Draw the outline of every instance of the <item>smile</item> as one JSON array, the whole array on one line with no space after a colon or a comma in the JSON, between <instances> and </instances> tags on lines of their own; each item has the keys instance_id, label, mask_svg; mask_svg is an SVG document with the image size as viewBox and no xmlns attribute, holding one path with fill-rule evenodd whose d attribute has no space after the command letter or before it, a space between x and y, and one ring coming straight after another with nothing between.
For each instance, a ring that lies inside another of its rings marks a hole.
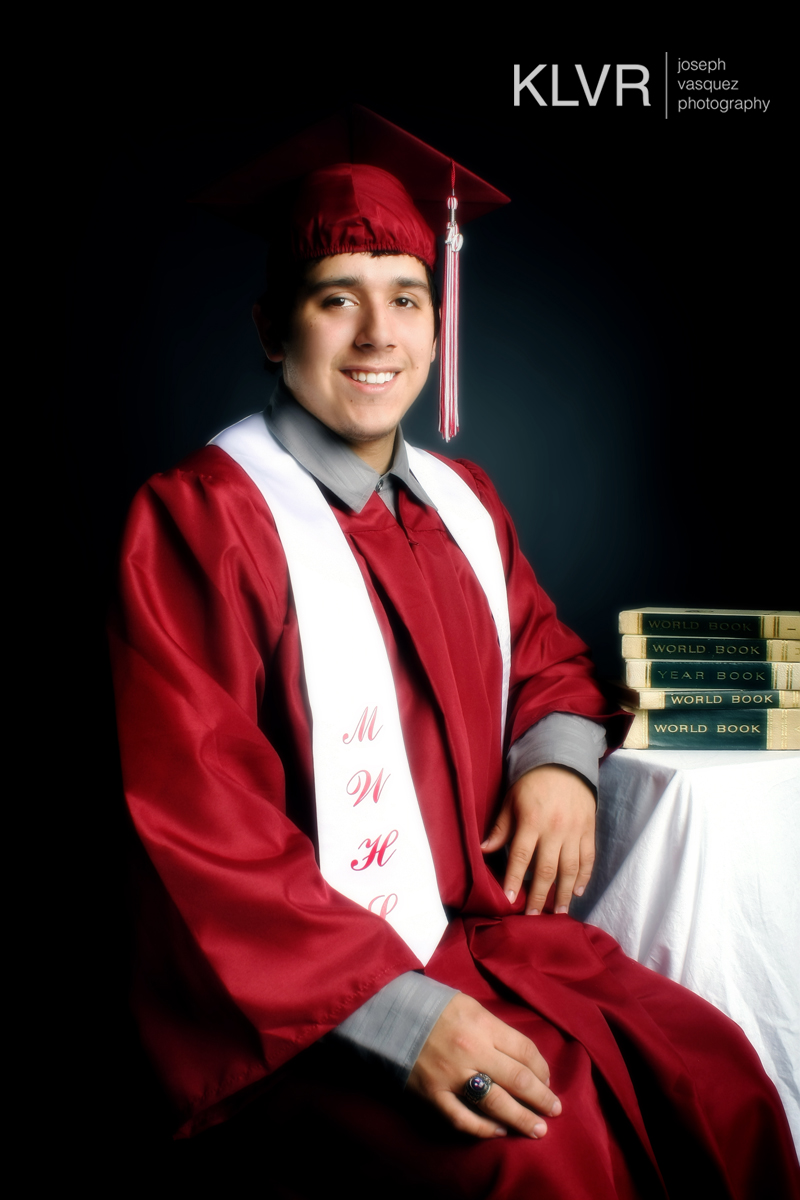
<instances>
[{"instance_id":1,"label":"smile","mask_svg":"<svg viewBox=\"0 0 800 1200\"><path fill-rule=\"evenodd\" d=\"M388 382L394 378L397 372L392 371L386 372L368 372L351 370L349 374L354 381L372 384L382 384Z\"/></svg>"}]
</instances>

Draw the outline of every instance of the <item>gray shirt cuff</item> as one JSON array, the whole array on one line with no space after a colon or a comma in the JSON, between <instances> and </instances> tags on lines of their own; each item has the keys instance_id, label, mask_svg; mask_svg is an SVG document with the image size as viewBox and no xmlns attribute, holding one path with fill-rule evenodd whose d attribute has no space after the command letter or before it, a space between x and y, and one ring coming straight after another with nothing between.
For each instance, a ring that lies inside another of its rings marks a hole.
<instances>
[{"instance_id":1,"label":"gray shirt cuff","mask_svg":"<svg viewBox=\"0 0 800 1200\"><path fill-rule=\"evenodd\" d=\"M362 1057L380 1059L404 1087L422 1048L443 1010L458 991L429 977L410 971L392 980L354 1012L332 1032L331 1036L349 1043Z\"/></svg>"},{"instance_id":2,"label":"gray shirt cuff","mask_svg":"<svg viewBox=\"0 0 800 1200\"><path fill-rule=\"evenodd\" d=\"M523 774L535 767L543 765L557 765L567 767L580 775L597 795L599 775L599 761L606 752L605 730L602 725L578 715L555 712L544 717L524 733L509 749L507 757L507 773L509 786L516 782Z\"/></svg>"}]
</instances>

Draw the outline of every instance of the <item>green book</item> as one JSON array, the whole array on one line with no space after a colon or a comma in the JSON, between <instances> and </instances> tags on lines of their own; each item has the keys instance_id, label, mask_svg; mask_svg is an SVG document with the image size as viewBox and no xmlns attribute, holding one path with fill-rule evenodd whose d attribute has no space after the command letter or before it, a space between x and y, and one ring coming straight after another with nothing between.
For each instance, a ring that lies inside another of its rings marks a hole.
<instances>
[{"instance_id":1,"label":"green book","mask_svg":"<svg viewBox=\"0 0 800 1200\"><path fill-rule=\"evenodd\" d=\"M690 608L675 608L651 606L635 610L625 610L619 614L619 633L624 634L654 635L661 636L665 634L698 637L717 636L800 639L800 610L738 610Z\"/></svg>"},{"instance_id":2,"label":"green book","mask_svg":"<svg viewBox=\"0 0 800 1200\"><path fill-rule=\"evenodd\" d=\"M723 688L736 688L778 690L800 690L800 664L788 663L757 662L695 661L690 660L658 661L642 659L630 659L625 662L625 684L632 688Z\"/></svg>"},{"instance_id":3,"label":"green book","mask_svg":"<svg viewBox=\"0 0 800 1200\"><path fill-rule=\"evenodd\" d=\"M781 709L770 711L762 709L741 713L725 710L715 713L670 714L666 716L638 708L634 713L634 721L623 744L624 749L725 750L800 750L800 710Z\"/></svg>"},{"instance_id":4,"label":"green book","mask_svg":"<svg viewBox=\"0 0 800 1200\"><path fill-rule=\"evenodd\" d=\"M622 657L628 659L663 660L667 659L690 660L716 660L778 662L800 662L800 640L789 639L741 638L725 637L707 638L622 635Z\"/></svg>"},{"instance_id":5,"label":"green book","mask_svg":"<svg viewBox=\"0 0 800 1200\"><path fill-rule=\"evenodd\" d=\"M620 702L632 708L651 710L707 710L728 709L740 712L758 709L800 708L800 691L765 689L761 691L725 688L709 689L680 688L674 689L644 688L635 689L620 685L613 689Z\"/></svg>"}]
</instances>

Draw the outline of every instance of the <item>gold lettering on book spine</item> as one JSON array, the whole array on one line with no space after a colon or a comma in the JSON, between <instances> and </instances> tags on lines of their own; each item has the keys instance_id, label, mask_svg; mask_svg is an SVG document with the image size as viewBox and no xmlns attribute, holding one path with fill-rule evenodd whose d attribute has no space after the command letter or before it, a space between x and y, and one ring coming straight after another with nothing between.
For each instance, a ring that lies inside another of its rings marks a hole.
<instances>
[{"instance_id":1,"label":"gold lettering on book spine","mask_svg":"<svg viewBox=\"0 0 800 1200\"><path fill-rule=\"evenodd\" d=\"M619 633L625 635L640 635L644 633L647 617L651 618L648 629L663 633L669 630L687 632L697 628L698 624L689 620L692 615L709 617L709 632L757 636L769 638L800 640L800 610L782 610L770 612L756 610L749 613L741 613L735 610L692 608L676 608L648 606L639 610L625 610L619 613Z\"/></svg>"}]
</instances>

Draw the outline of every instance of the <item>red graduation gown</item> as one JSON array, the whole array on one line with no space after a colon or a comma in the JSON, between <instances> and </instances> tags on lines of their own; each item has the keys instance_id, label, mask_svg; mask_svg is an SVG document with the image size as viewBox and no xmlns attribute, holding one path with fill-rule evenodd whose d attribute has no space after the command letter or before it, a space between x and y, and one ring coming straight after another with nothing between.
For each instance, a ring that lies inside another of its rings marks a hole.
<instances>
[{"instance_id":1,"label":"red graduation gown","mask_svg":"<svg viewBox=\"0 0 800 1200\"><path fill-rule=\"evenodd\" d=\"M792 1156L780 1103L745 1040L732 1052L739 1031L706 1004L626 959L608 936L564 917L523 918L524 895L512 910L479 848L501 799L503 763L499 714L501 664L494 625L483 591L435 512L400 491L397 522L376 495L357 515L329 497L364 577L388 649L406 745L444 904L457 914L426 972L468 993L538 1043L565 1109L541 1144L513 1138L467 1146L435 1143L428 1162L398 1098L362 1106L360 1093L344 1103L341 1088L307 1087L315 1053L295 1059L392 978L421 964L390 926L327 886L317 866L310 725L297 623L283 551L265 501L245 473L221 450L212 446L150 481L134 500L122 550L120 604L110 627L124 780L130 813L147 855L138 861L140 912L135 1006L145 1044L181 1116L181 1133L197 1133L279 1078L279 1111L290 1111L292 1089L329 1116L342 1150L368 1134L401 1164L416 1160L439 1191L455 1179L462 1195L515 1196L533 1182L537 1195L630 1196L643 1178L661 1194L679 1128L726 1195L749 1195L743 1182L756 1160L771 1172ZM507 744L552 710L602 719L607 712L581 641L561 624L520 551L512 524L484 473L468 463L455 466L492 514L506 571L513 640ZM729 1164L734 1140L740 1180Z\"/></svg>"}]
</instances>

